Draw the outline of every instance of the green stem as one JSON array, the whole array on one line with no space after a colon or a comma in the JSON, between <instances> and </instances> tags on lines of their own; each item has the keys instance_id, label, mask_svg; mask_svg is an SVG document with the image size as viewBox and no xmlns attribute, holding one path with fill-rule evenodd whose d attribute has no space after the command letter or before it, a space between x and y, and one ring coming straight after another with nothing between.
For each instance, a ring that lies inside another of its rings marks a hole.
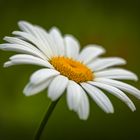
<instances>
[{"instance_id":1,"label":"green stem","mask_svg":"<svg viewBox=\"0 0 140 140\"><path fill-rule=\"evenodd\" d=\"M49 118L51 115L56 105L59 100L55 100L57 101L51 102L45 115L41 123L37 132L35 136L35 139L33 140L40 140L40 138L45 127L45 126L47 123L49 119Z\"/></svg>"}]
</instances>

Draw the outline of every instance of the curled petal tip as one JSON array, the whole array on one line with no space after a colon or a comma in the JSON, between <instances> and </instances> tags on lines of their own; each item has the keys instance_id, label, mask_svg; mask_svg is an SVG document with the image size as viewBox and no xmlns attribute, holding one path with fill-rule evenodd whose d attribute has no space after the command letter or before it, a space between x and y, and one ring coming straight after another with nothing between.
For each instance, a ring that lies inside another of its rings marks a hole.
<instances>
[{"instance_id":1,"label":"curled petal tip","mask_svg":"<svg viewBox=\"0 0 140 140\"><path fill-rule=\"evenodd\" d=\"M4 68L8 67L12 65L12 62L10 61L6 62L5 62L3 66Z\"/></svg>"}]
</instances>

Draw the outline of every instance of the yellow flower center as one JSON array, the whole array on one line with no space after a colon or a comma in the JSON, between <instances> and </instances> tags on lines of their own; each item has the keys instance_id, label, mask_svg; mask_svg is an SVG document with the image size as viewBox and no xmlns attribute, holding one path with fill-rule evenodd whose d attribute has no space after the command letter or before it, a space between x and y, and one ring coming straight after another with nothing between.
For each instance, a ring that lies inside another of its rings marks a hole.
<instances>
[{"instance_id":1,"label":"yellow flower center","mask_svg":"<svg viewBox=\"0 0 140 140\"><path fill-rule=\"evenodd\" d=\"M62 57L55 57L51 58L50 62L54 67L57 70L63 75L69 78L69 79L74 81L78 83L84 82L88 81L93 80L94 77L92 72L87 66L80 62L74 60L70 58Z\"/></svg>"}]
</instances>

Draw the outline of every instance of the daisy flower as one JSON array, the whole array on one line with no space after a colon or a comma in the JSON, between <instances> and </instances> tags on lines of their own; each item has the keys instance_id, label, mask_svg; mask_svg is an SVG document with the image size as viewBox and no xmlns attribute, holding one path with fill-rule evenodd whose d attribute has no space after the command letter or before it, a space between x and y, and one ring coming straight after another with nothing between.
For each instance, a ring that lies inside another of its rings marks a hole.
<instances>
[{"instance_id":1,"label":"daisy flower","mask_svg":"<svg viewBox=\"0 0 140 140\"><path fill-rule=\"evenodd\" d=\"M80 119L86 120L88 117L90 108L89 104L88 95L92 98L101 109L107 113L113 113L114 109L112 104L106 94L104 94L102 90L106 90L108 93L112 94L118 98L123 102L133 111L137 110L136 109L134 104L124 92L126 92L140 99L140 90L128 84L119 80L132 80L137 81L138 79L136 75L130 71L126 70L122 68L112 67L114 66L123 65L127 62L123 59L118 57L114 57L100 58L99 56L105 53L105 49L98 45L91 44L86 46L80 52L80 45L76 38L71 35L66 35L62 36L60 31L55 27L48 31L45 30L37 25L33 25L29 23L21 20L18 24L21 31L14 31L13 33L16 37L6 37L3 39L9 43L0 44L0 49L8 51L14 51L20 53L13 56L9 58L9 61L4 64L4 68L5 67L22 64L29 64L38 65L42 67L40 70L38 70L31 75L29 82L26 86L23 91L26 96L34 95L48 88L48 97L53 101L57 100L66 92L66 98L69 109L75 111L78 115Z\"/></svg>"}]
</instances>

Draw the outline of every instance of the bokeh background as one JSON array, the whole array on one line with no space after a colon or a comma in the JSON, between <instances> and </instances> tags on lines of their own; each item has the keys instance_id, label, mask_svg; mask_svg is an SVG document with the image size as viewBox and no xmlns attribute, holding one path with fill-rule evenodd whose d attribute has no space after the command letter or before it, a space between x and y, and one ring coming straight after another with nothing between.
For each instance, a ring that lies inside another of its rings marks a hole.
<instances>
[{"instance_id":1,"label":"bokeh background","mask_svg":"<svg viewBox=\"0 0 140 140\"><path fill-rule=\"evenodd\" d=\"M59 27L63 34L69 33L78 38L82 46L92 43L98 44L104 46L108 53L103 56L119 56L125 58L128 62L126 68L135 72L140 78L140 5L139 0L60 0L56 1L50 0L0 0L0 43L5 42L2 40L4 36L10 36L13 30L18 30L17 23L20 20L26 20L32 23L40 25L47 29L53 26ZM58 139L63 140L102 140L106 139L111 140L140 140L140 101L131 96L129 96L134 102L137 107L137 111L133 113L119 100L108 93L106 93L111 100L115 108L115 114L110 115L106 114L90 99L91 110L89 119L86 121L81 121L74 112L69 111L66 104L65 95L61 99L52 115L46 128L45 129L41 139L44 140L54 140ZM29 79L30 74L40 67L27 65L21 66L14 66L6 69L2 67L4 62L8 60L8 57L15 53L11 52L6 52L0 51L0 140L32 140L37 129L50 101L47 97L47 90L41 93L31 97L25 97L22 93L22 91ZM140 88L140 82L135 83L133 82L128 82L137 87Z\"/></svg>"}]
</instances>

